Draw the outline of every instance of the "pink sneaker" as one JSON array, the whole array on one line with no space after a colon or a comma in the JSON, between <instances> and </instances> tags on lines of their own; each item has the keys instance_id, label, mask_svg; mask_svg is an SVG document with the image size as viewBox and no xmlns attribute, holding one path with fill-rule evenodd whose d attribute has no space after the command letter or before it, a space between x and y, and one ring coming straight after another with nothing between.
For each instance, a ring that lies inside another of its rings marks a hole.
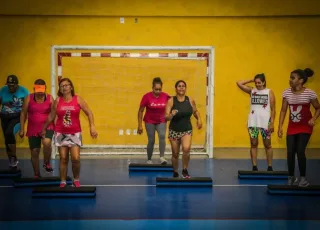
<instances>
[{"instance_id":1,"label":"pink sneaker","mask_svg":"<svg viewBox=\"0 0 320 230\"><path fill-rule=\"evenodd\" d=\"M66 187L66 182L61 182L60 184L60 188L62 188Z\"/></svg>"},{"instance_id":2,"label":"pink sneaker","mask_svg":"<svg viewBox=\"0 0 320 230\"><path fill-rule=\"evenodd\" d=\"M79 180L73 180L73 187L80 187L81 186Z\"/></svg>"}]
</instances>

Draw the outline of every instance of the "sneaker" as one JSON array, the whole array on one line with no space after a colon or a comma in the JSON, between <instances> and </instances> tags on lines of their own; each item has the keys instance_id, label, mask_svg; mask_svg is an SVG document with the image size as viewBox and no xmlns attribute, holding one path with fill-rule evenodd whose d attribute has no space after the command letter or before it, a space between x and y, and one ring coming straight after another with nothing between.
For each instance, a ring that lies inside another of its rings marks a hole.
<instances>
[{"instance_id":1,"label":"sneaker","mask_svg":"<svg viewBox=\"0 0 320 230\"><path fill-rule=\"evenodd\" d=\"M293 186L297 185L298 181L298 178L297 178L293 176L289 176L288 179L288 185Z\"/></svg>"},{"instance_id":2,"label":"sneaker","mask_svg":"<svg viewBox=\"0 0 320 230\"><path fill-rule=\"evenodd\" d=\"M11 157L9 165L11 168L16 168L17 167L19 162L18 163L17 157Z\"/></svg>"},{"instance_id":3,"label":"sneaker","mask_svg":"<svg viewBox=\"0 0 320 230\"><path fill-rule=\"evenodd\" d=\"M299 182L298 185L300 187L308 187L310 184L305 177L301 177Z\"/></svg>"},{"instance_id":4,"label":"sneaker","mask_svg":"<svg viewBox=\"0 0 320 230\"><path fill-rule=\"evenodd\" d=\"M267 171L273 171L273 167L272 166L268 166Z\"/></svg>"},{"instance_id":5,"label":"sneaker","mask_svg":"<svg viewBox=\"0 0 320 230\"><path fill-rule=\"evenodd\" d=\"M79 180L73 180L73 182L72 186L75 187L80 187L81 186Z\"/></svg>"},{"instance_id":6,"label":"sneaker","mask_svg":"<svg viewBox=\"0 0 320 230\"><path fill-rule=\"evenodd\" d=\"M253 166L252 169L252 171L258 171L258 170L257 166Z\"/></svg>"},{"instance_id":7,"label":"sneaker","mask_svg":"<svg viewBox=\"0 0 320 230\"><path fill-rule=\"evenodd\" d=\"M173 177L176 178L180 177L179 176L179 173L175 171L173 173Z\"/></svg>"},{"instance_id":8,"label":"sneaker","mask_svg":"<svg viewBox=\"0 0 320 230\"><path fill-rule=\"evenodd\" d=\"M51 163L46 163L42 165L44 166L43 167L46 171L46 172L50 173L53 172L53 169L51 165L49 164Z\"/></svg>"},{"instance_id":9,"label":"sneaker","mask_svg":"<svg viewBox=\"0 0 320 230\"><path fill-rule=\"evenodd\" d=\"M166 165L167 164L167 160L163 157L160 157L160 161L161 165Z\"/></svg>"},{"instance_id":10,"label":"sneaker","mask_svg":"<svg viewBox=\"0 0 320 230\"><path fill-rule=\"evenodd\" d=\"M149 161L148 159L147 164L153 164L153 163L150 159Z\"/></svg>"},{"instance_id":11,"label":"sneaker","mask_svg":"<svg viewBox=\"0 0 320 230\"><path fill-rule=\"evenodd\" d=\"M187 169L183 169L182 172L183 179L184 178L190 178L190 176Z\"/></svg>"},{"instance_id":12,"label":"sneaker","mask_svg":"<svg viewBox=\"0 0 320 230\"><path fill-rule=\"evenodd\" d=\"M67 182L63 181L60 183L60 188L65 188L67 184L65 183Z\"/></svg>"}]
</instances>

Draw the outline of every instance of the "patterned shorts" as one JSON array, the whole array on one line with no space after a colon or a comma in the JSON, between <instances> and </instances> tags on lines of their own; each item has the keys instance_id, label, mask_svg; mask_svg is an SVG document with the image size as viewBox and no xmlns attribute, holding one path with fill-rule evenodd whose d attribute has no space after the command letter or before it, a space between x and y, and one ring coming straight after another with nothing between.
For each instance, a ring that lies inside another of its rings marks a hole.
<instances>
[{"instance_id":1,"label":"patterned shorts","mask_svg":"<svg viewBox=\"0 0 320 230\"><path fill-rule=\"evenodd\" d=\"M69 147L78 146L82 146L82 133L80 132L73 134L63 134L56 132L54 136L54 142L56 146L60 147L64 146Z\"/></svg>"},{"instance_id":2,"label":"patterned shorts","mask_svg":"<svg viewBox=\"0 0 320 230\"><path fill-rule=\"evenodd\" d=\"M177 132L170 129L169 128L169 133L168 138L171 140L178 140L182 138L183 136L188 135L192 135L192 130L181 132Z\"/></svg>"},{"instance_id":3,"label":"patterned shorts","mask_svg":"<svg viewBox=\"0 0 320 230\"><path fill-rule=\"evenodd\" d=\"M248 129L250 137L256 139L257 139L259 135L259 130L261 133L261 135L263 139L270 139L271 137L271 132L270 134L269 130L263 128L253 127L249 127Z\"/></svg>"}]
</instances>

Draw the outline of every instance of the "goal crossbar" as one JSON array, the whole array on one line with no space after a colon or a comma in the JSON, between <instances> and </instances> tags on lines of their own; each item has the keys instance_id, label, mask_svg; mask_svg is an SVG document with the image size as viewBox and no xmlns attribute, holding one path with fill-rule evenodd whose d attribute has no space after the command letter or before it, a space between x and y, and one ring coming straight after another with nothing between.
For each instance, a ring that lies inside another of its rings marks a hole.
<instances>
[{"instance_id":1,"label":"goal crossbar","mask_svg":"<svg viewBox=\"0 0 320 230\"><path fill-rule=\"evenodd\" d=\"M55 45L51 47L51 89L53 96L58 89L57 84L57 80L62 78L62 59L69 57L90 57L119 58L146 58L150 59L154 58L159 59L169 59L192 60L207 60L206 81L207 86L206 101L206 135L205 152L192 152L192 154L207 154L209 158L213 158L213 144L214 136L213 138L214 104L214 47L210 46L92 46L70 45ZM130 149L141 148L145 148L145 146L138 145L134 146L100 145L98 146L88 145L82 147L85 149L89 149L98 147L100 149L124 148L125 147ZM127 152L121 152L121 150L107 154L130 154ZM101 151L93 152L86 152L90 155L100 155ZM57 153L55 147L51 157L54 159ZM133 152L133 154L146 154L143 152ZM193 146L194 149L201 146Z\"/></svg>"}]
</instances>

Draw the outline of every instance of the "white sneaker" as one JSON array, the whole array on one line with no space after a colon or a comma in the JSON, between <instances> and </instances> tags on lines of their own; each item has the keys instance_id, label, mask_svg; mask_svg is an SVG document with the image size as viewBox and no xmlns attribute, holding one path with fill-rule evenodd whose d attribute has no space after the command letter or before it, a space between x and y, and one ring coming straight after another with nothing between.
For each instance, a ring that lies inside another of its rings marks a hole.
<instances>
[{"instance_id":1,"label":"white sneaker","mask_svg":"<svg viewBox=\"0 0 320 230\"><path fill-rule=\"evenodd\" d=\"M305 177L301 177L298 185L300 186L298 187L308 187L310 184Z\"/></svg>"},{"instance_id":2,"label":"white sneaker","mask_svg":"<svg viewBox=\"0 0 320 230\"><path fill-rule=\"evenodd\" d=\"M153 164L153 163L150 159L149 161L148 159L147 164Z\"/></svg>"},{"instance_id":3,"label":"white sneaker","mask_svg":"<svg viewBox=\"0 0 320 230\"><path fill-rule=\"evenodd\" d=\"M163 165L167 164L167 160L163 157L160 157L160 163Z\"/></svg>"}]
</instances>

